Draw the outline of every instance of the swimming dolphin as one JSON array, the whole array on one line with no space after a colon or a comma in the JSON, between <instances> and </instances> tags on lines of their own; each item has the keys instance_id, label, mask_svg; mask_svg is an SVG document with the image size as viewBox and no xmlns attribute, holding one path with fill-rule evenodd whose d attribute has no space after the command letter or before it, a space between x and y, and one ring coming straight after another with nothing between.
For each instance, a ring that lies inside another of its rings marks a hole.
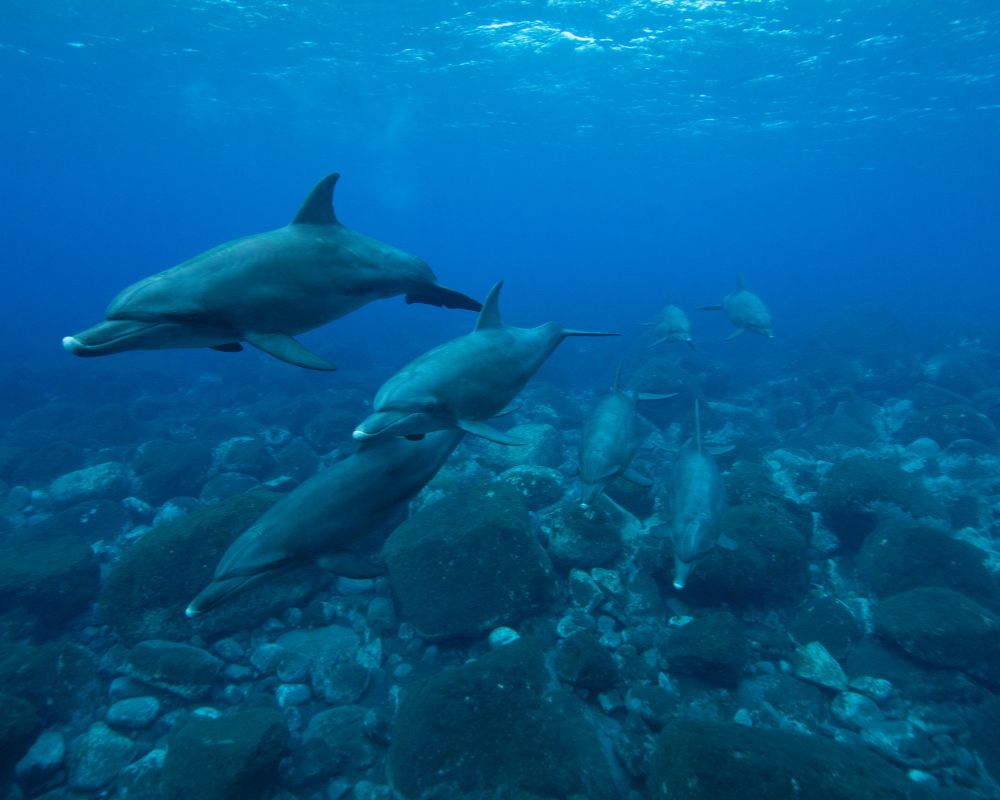
<instances>
[{"instance_id":1,"label":"swimming dolphin","mask_svg":"<svg viewBox=\"0 0 1000 800\"><path fill-rule=\"evenodd\" d=\"M726 507L725 489L720 471L714 460L702 447L700 424L700 406L695 402L695 435L693 441L688 442L677 457L672 471L671 494L673 518L669 534L674 550L675 569L673 585L675 589L683 589L695 564L717 544L728 547L733 546L728 539L722 540L721 529Z\"/></svg>"},{"instance_id":2,"label":"swimming dolphin","mask_svg":"<svg viewBox=\"0 0 1000 800\"><path fill-rule=\"evenodd\" d=\"M632 469L630 465L644 437L638 433L637 402L664 399L676 396L672 394L647 394L621 388L619 365L610 394L601 400L585 424L579 447L579 474L581 507L585 509L594 502L609 481L619 476L639 486L648 487L653 484L649 478Z\"/></svg>"},{"instance_id":3,"label":"swimming dolphin","mask_svg":"<svg viewBox=\"0 0 1000 800\"><path fill-rule=\"evenodd\" d=\"M388 436L419 436L433 431L454 428L503 444L525 444L521 440L497 430L485 422L505 409L566 336L610 336L618 334L569 330L552 321L534 328L516 328L502 324L498 306L502 280L492 288L484 303L473 332L439 346L416 358L382 385L373 402L374 413L361 422L352 436L361 441Z\"/></svg>"},{"instance_id":4,"label":"swimming dolphin","mask_svg":"<svg viewBox=\"0 0 1000 800\"><path fill-rule=\"evenodd\" d=\"M682 309L669 302L662 310L656 323L643 323L654 327L654 333L657 338L650 346L650 348L669 342L686 342L693 350L692 332L690 320Z\"/></svg>"},{"instance_id":5,"label":"swimming dolphin","mask_svg":"<svg viewBox=\"0 0 1000 800\"><path fill-rule=\"evenodd\" d=\"M738 284L737 289L726 296L721 305L703 306L698 310L722 310L736 329L726 340L731 340L747 331L759 334L769 338L774 338L770 313L763 301L756 295L746 290L743 283L742 276L738 274L737 279Z\"/></svg>"},{"instance_id":6,"label":"swimming dolphin","mask_svg":"<svg viewBox=\"0 0 1000 800\"><path fill-rule=\"evenodd\" d=\"M459 430L441 431L416 442L397 437L360 445L358 451L309 479L273 506L236 539L221 558L211 583L187 606L187 617L198 617L262 579L288 567L315 562L344 577L363 578L382 574L381 565L356 552L353 547L393 516L434 477L464 435Z\"/></svg>"},{"instance_id":7,"label":"swimming dolphin","mask_svg":"<svg viewBox=\"0 0 1000 800\"><path fill-rule=\"evenodd\" d=\"M344 316L374 300L405 294L407 302L476 310L482 306L467 295L439 286L430 267L421 259L349 229L337 221L332 204L333 189L340 175L333 173L319 181L288 226L224 243L172 268L132 284L111 301L102 322L76 335L63 338L63 347L77 356L100 356L129 350L206 347L227 352L240 351L242 340L283 361L308 369L333 370L336 366L310 351L292 337Z\"/></svg>"}]
</instances>

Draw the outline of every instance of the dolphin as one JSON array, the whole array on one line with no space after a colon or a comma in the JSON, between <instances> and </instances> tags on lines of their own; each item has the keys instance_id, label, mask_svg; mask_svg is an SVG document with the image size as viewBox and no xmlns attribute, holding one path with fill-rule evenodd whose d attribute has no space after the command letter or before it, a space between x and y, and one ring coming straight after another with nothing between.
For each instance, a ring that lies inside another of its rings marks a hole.
<instances>
[{"instance_id":1,"label":"dolphin","mask_svg":"<svg viewBox=\"0 0 1000 800\"><path fill-rule=\"evenodd\" d=\"M561 342L568 336L610 336L618 334L569 330L554 321L532 328L519 328L503 325L498 308L501 280L489 292L472 333L441 345L416 358L383 384L373 402L374 413L361 422L352 435L357 440L363 441L389 436L418 437L432 431L456 428L498 443L513 445L525 444L521 440L497 430L485 421L499 414L520 391Z\"/></svg>"},{"instance_id":2,"label":"dolphin","mask_svg":"<svg viewBox=\"0 0 1000 800\"><path fill-rule=\"evenodd\" d=\"M678 590L683 589L695 564L716 545L732 547L731 541L720 536L726 505L725 489L721 473L715 461L702 447L700 424L700 405L695 401L695 437L682 448L673 466L671 482L671 495L673 518L669 533L673 545L675 565L673 587Z\"/></svg>"},{"instance_id":3,"label":"dolphin","mask_svg":"<svg viewBox=\"0 0 1000 800\"><path fill-rule=\"evenodd\" d=\"M289 567L316 562L338 574L354 578L373 577L383 572L381 565L358 553L357 545L391 518L434 477L464 435L459 430L434 433L417 442L395 437L362 444L355 453L309 479L269 509L233 542L217 565L212 582L194 598L185 612L190 619L203 614L263 579Z\"/></svg>"},{"instance_id":4,"label":"dolphin","mask_svg":"<svg viewBox=\"0 0 1000 800\"><path fill-rule=\"evenodd\" d=\"M241 351L243 341L281 360L307 369L334 370L335 365L307 349L293 337L344 316L372 301L404 293L407 302L479 310L482 304L463 294L440 286L428 264L417 257L349 229L337 221L331 200L338 173L323 178L308 195L292 222L284 227L224 243L176 266L130 285L109 303L104 321L76 335L64 337L62 346L76 356L98 356L133 350L206 347L227 352Z\"/></svg>"},{"instance_id":5,"label":"dolphin","mask_svg":"<svg viewBox=\"0 0 1000 800\"><path fill-rule=\"evenodd\" d=\"M579 447L579 474L581 507L585 509L594 503L603 490L606 483L619 476L639 486L648 488L653 482L629 466L644 438L638 431L637 403L643 401L666 399L676 394L647 394L621 388L621 367L619 366L611 392L599 402L585 424Z\"/></svg>"},{"instance_id":6,"label":"dolphin","mask_svg":"<svg viewBox=\"0 0 1000 800\"><path fill-rule=\"evenodd\" d=\"M656 323L642 323L646 325L653 326L656 339L649 347L655 347L661 344L672 342L686 342L691 348L695 349L692 339L691 323L686 313L680 308L669 302L662 310Z\"/></svg>"},{"instance_id":7,"label":"dolphin","mask_svg":"<svg viewBox=\"0 0 1000 800\"><path fill-rule=\"evenodd\" d=\"M725 296L721 305L702 306L698 310L722 310L736 329L730 336L726 340L733 339L747 331L765 336L773 339L774 335L770 313L764 302L756 295L745 289L741 275L737 274L737 289Z\"/></svg>"}]
</instances>

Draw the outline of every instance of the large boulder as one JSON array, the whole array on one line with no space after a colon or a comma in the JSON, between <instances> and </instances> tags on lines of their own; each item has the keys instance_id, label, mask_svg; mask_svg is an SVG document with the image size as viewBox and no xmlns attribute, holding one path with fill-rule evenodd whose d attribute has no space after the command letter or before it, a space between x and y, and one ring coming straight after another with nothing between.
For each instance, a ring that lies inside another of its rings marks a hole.
<instances>
[{"instance_id":1,"label":"large boulder","mask_svg":"<svg viewBox=\"0 0 1000 800\"><path fill-rule=\"evenodd\" d=\"M159 504L174 496L197 496L212 460L211 450L199 441L178 442L167 440L157 439L145 443L139 447L132 466L140 485L140 497L153 504Z\"/></svg>"},{"instance_id":2,"label":"large boulder","mask_svg":"<svg viewBox=\"0 0 1000 800\"><path fill-rule=\"evenodd\" d=\"M928 438L945 447L957 439L970 439L985 444L993 444L998 436L996 426L988 416L968 404L951 404L918 411L908 418L896 434L898 440L905 443L918 438Z\"/></svg>"},{"instance_id":3,"label":"large boulder","mask_svg":"<svg viewBox=\"0 0 1000 800\"><path fill-rule=\"evenodd\" d=\"M247 627L280 609L302 600L315 590L322 576L313 570L298 570L287 572L236 596L208 614L193 620L186 619L185 610L190 601L211 581L217 563L232 541L248 527L278 499L277 495L261 492L232 498L215 506L160 525L133 543L113 567L102 589L99 604L102 617L121 636L130 643L152 638L186 640L193 632L211 636Z\"/></svg>"},{"instance_id":4,"label":"large boulder","mask_svg":"<svg viewBox=\"0 0 1000 800\"><path fill-rule=\"evenodd\" d=\"M964 595L949 589L938 587L922 587L892 596L880 604L876 612L876 622L880 631L913 657L932 664L960 669L977 678L995 685L1000 683L1000 617Z\"/></svg>"},{"instance_id":5,"label":"large boulder","mask_svg":"<svg viewBox=\"0 0 1000 800\"><path fill-rule=\"evenodd\" d=\"M128 474L124 465L118 462L105 462L61 475L52 482L49 488L49 497L52 503L63 508L74 503L103 499L120 500L129 493L130 485Z\"/></svg>"},{"instance_id":6,"label":"large boulder","mask_svg":"<svg viewBox=\"0 0 1000 800\"><path fill-rule=\"evenodd\" d=\"M31 526L27 532L31 539L57 538L71 536L78 538L87 543L92 543L100 540L113 541L131 525L131 519L120 503L104 499L99 499L77 503L59 511Z\"/></svg>"},{"instance_id":7,"label":"large boulder","mask_svg":"<svg viewBox=\"0 0 1000 800\"><path fill-rule=\"evenodd\" d=\"M916 477L906 472L896 465L864 457L855 457L835 464L824 476L817 494L817 505L827 526L839 537L844 548L850 551L856 550L890 510L897 514L905 514L916 520L946 518L945 510Z\"/></svg>"},{"instance_id":8,"label":"large boulder","mask_svg":"<svg viewBox=\"0 0 1000 800\"><path fill-rule=\"evenodd\" d=\"M794 800L805 797L827 800L930 800L931 795L879 757L860 748L840 744L825 738L787 731L752 728L734 724L678 720L667 725L658 738L651 762L648 786L652 800L712 800L729 797L745 800Z\"/></svg>"},{"instance_id":9,"label":"large boulder","mask_svg":"<svg viewBox=\"0 0 1000 800\"><path fill-rule=\"evenodd\" d=\"M507 433L524 441L526 444L518 446L503 445L483 440L473 443L479 447L480 457L484 464L499 473L516 466L531 465L554 468L558 467L563 460L563 451L562 436L556 428L546 423L529 423L512 427Z\"/></svg>"},{"instance_id":10,"label":"large boulder","mask_svg":"<svg viewBox=\"0 0 1000 800\"><path fill-rule=\"evenodd\" d=\"M97 667L94 657L89 651L67 642L55 641L41 646L7 643L0 643L0 693L20 697L30 702L46 724L67 721L98 689L96 683Z\"/></svg>"},{"instance_id":11,"label":"large boulder","mask_svg":"<svg viewBox=\"0 0 1000 800\"><path fill-rule=\"evenodd\" d=\"M496 483L456 493L424 507L393 532L382 550L403 620L412 624L425 637L436 638L477 635L500 625L510 625L545 607L550 598L552 575L548 558L532 533L528 512L520 493L506 484Z\"/></svg>"},{"instance_id":12,"label":"large boulder","mask_svg":"<svg viewBox=\"0 0 1000 800\"><path fill-rule=\"evenodd\" d=\"M664 643L664 654L669 664L670 672L697 677L711 683L734 687L739 680L749 657L749 649L739 620L731 612L720 610L709 610L700 614L683 627L673 629Z\"/></svg>"},{"instance_id":13,"label":"large boulder","mask_svg":"<svg viewBox=\"0 0 1000 800\"><path fill-rule=\"evenodd\" d=\"M596 800L623 796L612 777L611 767L597 730L585 706L569 692L547 690L551 680L545 668L542 648L532 639L522 639L461 666L449 668L415 686L400 706L390 747L388 765L393 788L407 800L427 795L435 790L465 796L502 790L515 797L520 792L540 798L566 798L577 794Z\"/></svg>"},{"instance_id":14,"label":"large boulder","mask_svg":"<svg viewBox=\"0 0 1000 800\"><path fill-rule=\"evenodd\" d=\"M0 546L0 613L19 607L26 609L48 624L54 626L87 610L96 599L99 588L99 568L93 553L86 543L74 537L64 537L56 539L31 540L7 546Z\"/></svg>"},{"instance_id":15,"label":"large boulder","mask_svg":"<svg viewBox=\"0 0 1000 800\"><path fill-rule=\"evenodd\" d=\"M130 650L125 663L125 671L128 676L149 685L188 700L200 699L209 695L222 668L222 663L208 652L194 646L161 640L149 640L138 643Z\"/></svg>"},{"instance_id":16,"label":"large boulder","mask_svg":"<svg viewBox=\"0 0 1000 800\"><path fill-rule=\"evenodd\" d=\"M198 715L177 726L169 735L167 752L161 775L160 790L164 800L253 800L266 797L277 774L277 767L288 742L288 731L281 713L272 705L242 705L234 713L214 719Z\"/></svg>"},{"instance_id":17,"label":"large boulder","mask_svg":"<svg viewBox=\"0 0 1000 800\"><path fill-rule=\"evenodd\" d=\"M881 524L866 538L857 558L858 575L867 587L878 596L886 597L923 586L938 586L955 590L994 608L1000 603L1000 589L995 578L984 565L987 554L970 543L952 538L942 531L896 521Z\"/></svg>"}]
</instances>

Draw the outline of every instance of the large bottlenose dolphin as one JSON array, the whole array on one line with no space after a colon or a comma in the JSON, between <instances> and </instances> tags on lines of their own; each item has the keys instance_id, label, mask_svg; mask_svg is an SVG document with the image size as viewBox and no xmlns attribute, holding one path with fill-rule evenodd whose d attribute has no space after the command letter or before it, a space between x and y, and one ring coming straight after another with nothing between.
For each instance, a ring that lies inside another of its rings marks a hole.
<instances>
[{"instance_id":1,"label":"large bottlenose dolphin","mask_svg":"<svg viewBox=\"0 0 1000 800\"><path fill-rule=\"evenodd\" d=\"M692 339L692 330L689 318L682 309L668 302L660 313L656 323L643 323L644 325L653 326L656 339L650 346L651 348L668 342L686 342L691 348L695 349Z\"/></svg>"},{"instance_id":2,"label":"large bottlenose dolphin","mask_svg":"<svg viewBox=\"0 0 1000 800\"><path fill-rule=\"evenodd\" d=\"M733 339L747 331L759 334L769 338L774 338L773 328L769 310L761 298L745 289L741 275L737 274L737 289L725 296L721 305L702 306L698 310L722 310L736 329L730 336L726 340Z\"/></svg>"},{"instance_id":3,"label":"large bottlenose dolphin","mask_svg":"<svg viewBox=\"0 0 1000 800\"><path fill-rule=\"evenodd\" d=\"M103 322L62 341L68 351L79 356L100 356L129 350L206 347L229 352L242 350L242 340L290 364L316 370L333 370L336 366L307 349L292 337L339 318L374 300L405 294L407 302L476 310L482 306L470 297L437 284L433 271L423 260L345 227L337 221L331 200L338 173L323 178L310 193L292 222L285 227L227 242L163 272L148 277L123 290L109 305Z\"/></svg>"},{"instance_id":4,"label":"large bottlenose dolphin","mask_svg":"<svg viewBox=\"0 0 1000 800\"><path fill-rule=\"evenodd\" d=\"M673 545L675 566L673 586L679 590L683 589L695 564L715 546L732 547L734 543L720 535L726 508L725 488L720 470L714 460L702 447L699 403L695 402L695 436L683 448L674 464L671 480L671 495L673 519L668 533Z\"/></svg>"},{"instance_id":5,"label":"large bottlenose dolphin","mask_svg":"<svg viewBox=\"0 0 1000 800\"><path fill-rule=\"evenodd\" d=\"M653 481L630 467L631 463L644 437L638 433L637 402L664 399L676 396L672 394L646 394L620 388L621 369L619 365L610 394L600 401L584 426L579 449L579 474L581 507L586 508L593 503L603 490L606 483L619 476L639 486L650 487Z\"/></svg>"},{"instance_id":6,"label":"large bottlenose dolphin","mask_svg":"<svg viewBox=\"0 0 1000 800\"><path fill-rule=\"evenodd\" d=\"M419 436L433 431L454 428L503 444L525 444L521 440L494 429L485 421L498 414L519 392L561 342L568 336L610 336L618 334L569 330L554 321L532 328L518 328L503 325L498 306L502 280L492 288L484 303L473 332L439 346L416 358L382 385L373 402L374 413L361 422L352 435L362 441L388 436Z\"/></svg>"},{"instance_id":7,"label":"large bottlenose dolphin","mask_svg":"<svg viewBox=\"0 0 1000 800\"><path fill-rule=\"evenodd\" d=\"M382 572L381 567L352 548L389 520L432 479L464 435L459 430L441 431L416 442L397 437L361 445L356 452L309 479L272 507L234 541L219 562L212 582L191 602L186 612L188 617L199 616L262 579L288 567L314 562L347 577L372 577Z\"/></svg>"}]
</instances>

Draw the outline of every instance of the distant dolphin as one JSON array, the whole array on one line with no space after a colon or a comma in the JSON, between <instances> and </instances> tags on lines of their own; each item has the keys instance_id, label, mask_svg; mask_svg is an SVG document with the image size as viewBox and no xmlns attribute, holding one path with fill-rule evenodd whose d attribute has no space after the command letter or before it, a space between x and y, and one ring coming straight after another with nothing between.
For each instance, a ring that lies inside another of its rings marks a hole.
<instances>
[{"instance_id":1,"label":"distant dolphin","mask_svg":"<svg viewBox=\"0 0 1000 800\"><path fill-rule=\"evenodd\" d=\"M669 302L662 310L656 323L642 323L654 327L654 334L657 338L650 346L651 348L668 342L686 342L691 348L695 350L692 338L692 330L690 321L686 313L680 308Z\"/></svg>"},{"instance_id":2,"label":"distant dolphin","mask_svg":"<svg viewBox=\"0 0 1000 800\"><path fill-rule=\"evenodd\" d=\"M664 399L676 396L672 394L644 394L621 388L619 366L610 394L602 399L585 423L579 447L579 473L581 506L585 508L594 503L603 490L606 483L619 476L639 486L650 487L653 481L631 468L631 463L644 437L637 430L637 402Z\"/></svg>"},{"instance_id":3,"label":"distant dolphin","mask_svg":"<svg viewBox=\"0 0 1000 800\"><path fill-rule=\"evenodd\" d=\"M673 519L668 533L673 545L675 565L673 588L682 590L695 564L715 546L732 547L734 543L720 535L726 507L725 489L720 471L714 459L702 448L699 403L695 402L695 437L685 445L674 464L671 479L671 494Z\"/></svg>"},{"instance_id":4,"label":"distant dolphin","mask_svg":"<svg viewBox=\"0 0 1000 800\"><path fill-rule=\"evenodd\" d=\"M609 336L618 334L568 330L552 321L531 329L506 326L502 323L498 306L502 280L492 288L484 303L473 332L439 346L416 358L382 385L373 402L374 413L359 424L352 436L361 441L387 436L419 436L433 431L454 428L503 444L525 444L521 440L499 431L485 422L505 409L566 336Z\"/></svg>"},{"instance_id":5,"label":"distant dolphin","mask_svg":"<svg viewBox=\"0 0 1000 800\"><path fill-rule=\"evenodd\" d=\"M769 338L774 338L770 313L764 302L756 295L745 289L741 275L737 274L738 289L725 296L721 305L702 306L698 310L722 310L736 329L726 340L733 339L747 331L759 334Z\"/></svg>"},{"instance_id":6,"label":"distant dolphin","mask_svg":"<svg viewBox=\"0 0 1000 800\"><path fill-rule=\"evenodd\" d=\"M335 320L375 300L405 293L407 302L476 310L482 306L470 297L438 285L430 267L421 259L347 228L337 221L331 201L338 173L323 178L310 193L292 222L283 228L249 236L217 246L177 266L139 281L121 292L109 305L103 322L62 341L65 349L78 356L98 356L131 350L205 347L228 352L240 351L242 340L285 362L309 369L333 370L336 366L306 348L292 337Z\"/></svg>"},{"instance_id":7,"label":"distant dolphin","mask_svg":"<svg viewBox=\"0 0 1000 800\"><path fill-rule=\"evenodd\" d=\"M191 602L186 612L188 617L197 617L260 580L290 566L319 562L330 570L346 577L372 577L382 572L381 567L352 548L387 521L434 477L464 435L459 430L438 432L416 442L397 437L361 445L358 451L309 479L269 509L232 543L218 564L212 582Z\"/></svg>"}]
</instances>

